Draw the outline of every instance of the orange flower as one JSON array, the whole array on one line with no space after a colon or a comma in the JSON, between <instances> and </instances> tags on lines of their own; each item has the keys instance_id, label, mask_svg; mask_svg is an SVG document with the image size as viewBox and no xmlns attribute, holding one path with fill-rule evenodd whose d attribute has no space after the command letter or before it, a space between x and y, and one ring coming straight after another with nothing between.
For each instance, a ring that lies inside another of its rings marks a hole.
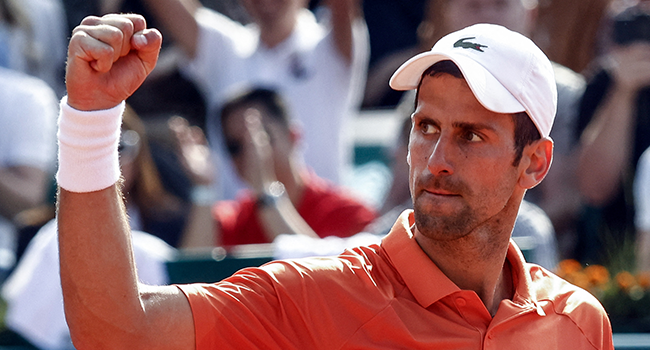
<instances>
[{"instance_id":1,"label":"orange flower","mask_svg":"<svg viewBox=\"0 0 650 350\"><path fill-rule=\"evenodd\" d=\"M610 277L609 272L604 266L600 265L590 265L585 268L584 271L592 285L599 286L606 284L609 280Z\"/></svg>"},{"instance_id":2,"label":"orange flower","mask_svg":"<svg viewBox=\"0 0 650 350\"><path fill-rule=\"evenodd\" d=\"M566 259L561 261L560 261L558 265L558 274L562 276L564 276L572 274L577 272L581 270L582 268L581 264L577 260L571 259Z\"/></svg>"},{"instance_id":3,"label":"orange flower","mask_svg":"<svg viewBox=\"0 0 650 350\"><path fill-rule=\"evenodd\" d=\"M645 289L650 289L650 271L644 271L637 274L637 280L640 286Z\"/></svg>"},{"instance_id":4,"label":"orange flower","mask_svg":"<svg viewBox=\"0 0 650 350\"><path fill-rule=\"evenodd\" d=\"M630 288L636 284L636 280L634 276L630 273L626 271L621 271L623 272L619 272L616 276L616 280L620 288L626 290Z\"/></svg>"},{"instance_id":5,"label":"orange flower","mask_svg":"<svg viewBox=\"0 0 650 350\"><path fill-rule=\"evenodd\" d=\"M583 272L579 271L571 274L567 276L567 280L573 284L577 286L586 290L589 290L590 286L590 280L588 276Z\"/></svg>"}]
</instances>

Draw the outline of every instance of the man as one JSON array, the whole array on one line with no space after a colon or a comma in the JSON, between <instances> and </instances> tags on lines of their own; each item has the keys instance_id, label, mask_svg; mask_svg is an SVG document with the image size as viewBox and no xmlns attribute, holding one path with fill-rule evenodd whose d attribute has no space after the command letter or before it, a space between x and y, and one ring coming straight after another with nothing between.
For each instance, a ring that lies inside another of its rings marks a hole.
<instances>
[{"instance_id":1,"label":"man","mask_svg":"<svg viewBox=\"0 0 650 350\"><path fill-rule=\"evenodd\" d=\"M553 63L558 92L558 103L557 114L551 136L554 141L554 159L553 166L545 180L532 191L527 192L526 199L542 208L549 218L529 203L524 203L524 209L520 210L520 214L531 214L527 217L536 217L543 221L551 220L553 227L542 225L536 226L551 228L540 235L538 241L546 261L555 264L557 261L558 241L562 257L572 256L576 238L575 228L581 204L574 173L574 151L578 141L575 135L578 105L585 86L584 78L579 74L557 63ZM427 10L418 32L420 41L418 47L406 51L393 62L393 66L386 70L386 74L391 74L405 59L417 52L428 50L438 39L447 34L477 23L489 23L498 24L525 35L530 38L536 27L539 8L537 0L428 0ZM412 97L406 93L403 100L407 104L412 105ZM384 88L383 84L375 84L375 88ZM382 78L386 81L390 75L386 75Z\"/></svg>"},{"instance_id":2,"label":"man","mask_svg":"<svg viewBox=\"0 0 650 350\"><path fill-rule=\"evenodd\" d=\"M187 232L184 247L270 243L280 234L301 234L313 237L324 237L328 236L349 237L359 232L376 217L375 212L341 188L319 177L307 169L300 156L298 150L301 138L300 130L292 120L281 96L274 90L263 88L253 88L244 90L225 103L221 111L221 125L227 149L237 173L249 186L249 190L242 191L236 200L196 203L192 210L190 223ZM196 142L202 138L191 137L192 129L185 124L174 127L180 146L188 150L201 145Z\"/></svg>"},{"instance_id":3,"label":"man","mask_svg":"<svg viewBox=\"0 0 650 350\"><path fill-rule=\"evenodd\" d=\"M241 1L253 23L245 26L203 6L196 0L146 0L152 12L188 58L183 70L200 88L210 109L219 110L232 91L243 84L273 86L286 98L289 108L303 126L304 132L303 151L306 163L321 177L340 184L351 159L351 140L347 125L359 106L368 62L368 41L367 32L358 0L329 0L322 3L329 12L328 20L317 22L313 14L305 8L307 0ZM218 165L224 198L233 198L237 188L233 183L229 163L221 161ZM226 160L228 155L222 151L218 120L213 115L207 119L208 137L212 146Z\"/></svg>"},{"instance_id":4,"label":"man","mask_svg":"<svg viewBox=\"0 0 650 350\"><path fill-rule=\"evenodd\" d=\"M650 98L650 44L645 29L650 18L650 1L640 1L629 5L609 19L612 29L607 40L610 46L607 53L602 56L588 83L580 107L577 130L580 140L576 169L580 193L585 200L583 224L582 260L601 263L611 256L614 248L622 247L629 240L634 238L634 203L637 199L632 195L633 179L640 157L650 145L650 109L647 102Z\"/></svg>"},{"instance_id":5,"label":"man","mask_svg":"<svg viewBox=\"0 0 650 350\"><path fill-rule=\"evenodd\" d=\"M418 89L409 149L410 183L415 209L404 213L381 244L356 248L337 257L282 261L243 271L217 284L158 287L138 286L119 190L114 156L105 156L93 163L86 158L111 148L96 146L81 154L72 142L61 143L59 176L59 222L62 287L67 318L76 348L184 349L223 348L337 349L344 348L533 348L612 349L611 327L604 310L593 296L539 267L526 264L510 236L523 195L545 177L551 162L553 142L548 136L554 118L556 97L551 63L531 41L520 35L495 25L479 25L451 34L438 42L431 51L413 58L397 71L390 85L398 89ZM161 38L155 30L146 29L141 16L128 15L86 19L71 37L67 75L68 97L61 102L60 137L84 144L98 135L113 137L118 126L121 101L134 91L154 65Z\"/></svg>"}]
</instances>

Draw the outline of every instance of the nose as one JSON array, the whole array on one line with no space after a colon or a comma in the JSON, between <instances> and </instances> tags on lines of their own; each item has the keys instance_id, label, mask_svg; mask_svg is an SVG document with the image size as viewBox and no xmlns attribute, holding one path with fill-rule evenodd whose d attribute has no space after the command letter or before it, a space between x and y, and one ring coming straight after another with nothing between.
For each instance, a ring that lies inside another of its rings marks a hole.
<instances>
[{"instance_id":1,"label":"nose","mask_svg":"<svg viewBox=\"0 0 650 350\"><path fill-rule=\"evenodd\" d=\"M453 174L453 163L452 161L455 148L451 138L444 135L441 135L433 145L431 152L429 155L427 165L428 169L432 175L449 175Z\"/></svg>"}]
</instances>

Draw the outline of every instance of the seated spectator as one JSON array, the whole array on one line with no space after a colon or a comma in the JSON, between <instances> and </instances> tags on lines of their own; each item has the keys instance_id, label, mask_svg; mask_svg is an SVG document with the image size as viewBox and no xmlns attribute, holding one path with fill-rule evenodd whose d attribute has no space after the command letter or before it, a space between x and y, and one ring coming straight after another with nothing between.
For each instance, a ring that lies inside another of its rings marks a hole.
<instances>
[{"instance_id":1,"label":"seated spectator","mask_svg":"<svg viewBox=\"0 0 650 350\"><path fill-rule=\"evenodd\" d=\"M60 98L65 91L63 75L66 54L67 38L66 16L61 0L0 0L0 67L17 70L39 78L46 82Z\"/></svg>"},{"instance_id":2,"label":"seated spectator","mask_svg":"<svg viewBox=\"0 0 650 350\"><path fill-rule=\"evenodd\" d=\"M240 194L236 201L221 201L214 204L206 203L194 207L184 247L262 243L272 242L279 234L302 234L314 237L336 236L347 237L359 232L375 217L375 212L337 186L313 174L303 162L298 151L301 136L279 95L273 90L257 88L242 93L225 104L221 111L221 126L224 132L226 145L238 174L251 188ZM196 146L196 138L183 137L183 133L190 132L189 128L177 125L176 130L182 149Z\"/></svg>"},{"instance_id":3,"label":"seated spectator","mask_svg":"<svg viewBox=\"0 0 650 350\"><path fill-rule=\"evenodd\" d=\"M637 5L628 8L613 18L612 45L608 53L599 60L599 68L590 80L581 103L578 124L580 135L580 152L576 170L580 186L580 191L586 202L582 241L583 252L580 260L603 263L607 256L623 242L634 237L634 201L631 197L632 181L641 154L650 146L650 54L650 38L643 36L650 18L649 2L641 2Z\"/></svg>"},{"instance_id":4,"label":"seated spectator","mask_svg":"<svg viewBox=\"0 0 650 350\"><path fill-rule=\"evenodd\" d=\"M126 200L128 212L134 229L144 231L160 238L173 247L178 247L183 232L189 207L183 200L166 189L157 166L154 161L149 148L149 143L145 127L139 117L128 105L123 116L122 133L120 144L120 158L122 171L124 175L123 192Z\"/></svg>"},{"instance_id":5,"label":"seated spectator","mask_svg":"<svg viewBox=\"0 0 650 350\"><path fill-rule=\"evenodd\" d=\"M318 176L340 184L351 161L351 138L347 128L361 101L368 60L368 36L359 0L333 0L324 2L324 11L320 21L306 8L304 0L275 1L271 3L252 1L242 2L254 23L243 25L205 7L198 0L145 0L154 16L163 25L162 30L168 32L187 57L182 71L194 81L202 92L209 110L219 110L231 91L243 85L275 86L285 98L288 107L303 126L304 134L302 148L306 162ZM206 121L206 129L209 140L218 157L219 176L217 185L222 198L233 199L239 186L227 160L227 153L220 147L223 141L217 116L209 115Z\"/></svg>"},{"instance_id":6,"label":"seated spectator","mask_svg":"<svg viewBox=\"0 0 650 350\"><path fill-rule=\"evenodd\" d=\"M15 263L17 240L15 228L13 221L17 214L40 205L46 202L46 195L50 192L55 165L56 149L56 129L57 98L54 92L44 81L13 70L0 68L0 280L4 279L6 273Z\"/></svg>"}]
</instances>

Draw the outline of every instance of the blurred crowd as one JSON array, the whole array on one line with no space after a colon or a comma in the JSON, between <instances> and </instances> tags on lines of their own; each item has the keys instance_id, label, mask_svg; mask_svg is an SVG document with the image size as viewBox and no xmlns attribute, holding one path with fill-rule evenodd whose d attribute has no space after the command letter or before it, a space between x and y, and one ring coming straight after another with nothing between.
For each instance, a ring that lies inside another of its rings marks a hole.
<instances>
[{"instance_id":1,"label":"blurred crowd","mask_svg":"<svg viewBox=\"0 0 650 350\"><path fill-rule=\"evenodd\" d=\"M71 32L86 16L129 11L144 15L149 25L160 29L164 39L158 66L127 103L120 148L123 189L134 233L148 237L137 251L139 265L160 264L175 249L278 242L317 242L326 237L350 238L367 233L379 240L402 211L411 207L406 157L414 95L390 90L388 80L396 68L413 54L428 50L443 35L480 21L500 24L531 37L553 61L558 89L558 111L551 135L555 143L553 165L546 179L527 194L512 235L531 261L553 270L561 259L575 259L582 263L607 264L628 249L628 266L639 271L650 271L650 121L650 0L417 0L411 1L311 0L0 0L0 257L0 280L5 280L2 294L9 304L6 324L41 348L60 348L68 341L48 325L46 334L31 326L45 323L38 304L21 302L21 295L48 280L57 282L55 210L56 126L59 99L65 95L64 77L67 42ZM361 114L378 110L391 110L399 122L393 147L384 150L391 176L378 204L360 196L350 178L355 170L353 121ZM166 283L159 270L142 267L140 277L156 283ZM62 309L56 308L54 319L62 320ZM321 245L323 255L333 253Z\"/></svg>"}]
</instances>

